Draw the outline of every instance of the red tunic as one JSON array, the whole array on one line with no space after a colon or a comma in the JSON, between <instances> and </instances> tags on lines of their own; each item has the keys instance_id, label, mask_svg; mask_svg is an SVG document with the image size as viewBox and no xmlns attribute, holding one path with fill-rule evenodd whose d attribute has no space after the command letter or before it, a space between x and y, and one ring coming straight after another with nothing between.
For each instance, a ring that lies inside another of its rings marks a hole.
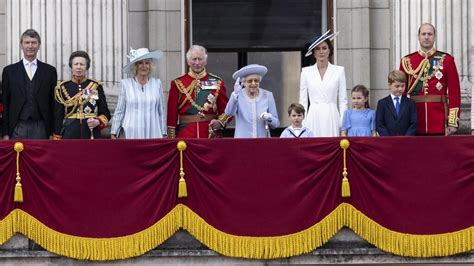
<instances>
[{"instance_id":1,"label":"red tunic","mask_svg":"<svg viewBox=\"0 0 474 266\"><path fill-rule=\"evenodd\" d=\"M427 54L427 60L425 60L425 54L421 51L410 54L401 59L400 70L407 74L408 80L408 85L405 93L414 99L416 103L418 116L418 123L417 134L444 134L447 126L458 127L461 101L460 94L460 82L454 58L449 54L434 50L435 51ZM412 97L414 96L430 96L428 97Z\"/></svg>"},{"instance_id":2,"label":"red tunic","mask_svg":"<svg viewBox=\"0 0 474 266\"><path fill-rule=\"evenodd\" d=\"M168 137L172 138L176 137L183 138L209 138L209 124L211 119L217 119L224 124L227 122L227 116L223 115L228 99L226 90L223 80L216 76L205 71L198 74L191 71L186 74L172 81L169 93L167 111L167 115ZM192 122L186 122L185 118L187 121L191 120Z\"/></svg>"}]
</instances>

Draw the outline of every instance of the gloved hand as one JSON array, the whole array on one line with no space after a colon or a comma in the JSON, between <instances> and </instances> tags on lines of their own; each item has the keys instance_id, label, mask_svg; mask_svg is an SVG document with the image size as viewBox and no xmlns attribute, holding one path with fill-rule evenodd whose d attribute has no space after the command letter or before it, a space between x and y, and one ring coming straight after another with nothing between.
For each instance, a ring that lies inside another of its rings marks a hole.
<instances>
[{"instance_id":1,"label":"gloved hand","mask_svg":"<svg viewBox=\"0 0 474 266\"><path fill-rule=\"evenodd\" d=\"M234 85L234 89L233 93L234 93L236 97L240 91L241 91L243 87L241 82L240 77L238 77L235 82Z\"/></svg>"},{"instance_id":2,"label":"gloved hand","mask_svg":"<svg viewBox=\"0 0 474 266\"><path fill-rule=\"evenodd\" d=\"M98 119L93 118L89 118L87 121L88 127L90 128L94 128L100 125L100 123Z\"/></svg>"},{"instance_id":3,"label":"gloved hand","mask_svg":"<svg viewBox=\"0 0 474 266\"><path fill-rule=\"evenodd\" d=\"M270 113L266 112L264 112L260 114L259 118L266 121L271 122L271 121L273 117Z\"/></svg>"}]
</instances>

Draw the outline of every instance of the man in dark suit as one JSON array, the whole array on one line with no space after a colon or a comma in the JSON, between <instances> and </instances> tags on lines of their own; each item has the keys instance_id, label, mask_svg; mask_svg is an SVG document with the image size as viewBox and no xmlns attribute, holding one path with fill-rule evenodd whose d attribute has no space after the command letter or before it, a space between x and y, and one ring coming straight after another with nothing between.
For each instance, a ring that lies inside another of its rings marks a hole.
<instances>
[{"instance_id":1,"label":"man in dark suit","mask_svg":"<svg viewBox=\"0 0 474 266\"><path fill-rule=\"evenodd\" d=\"M32 139L48 139L52 134L52 130L54 99L54 88L57 82L57 73L55 68L38 60L37 56L41 43L41 39L38 33L32 29L28 29L22 34L20 42L21 48L23 52L23 59L16 63L6 66L3 70L2 78L3 104L3 130L2 128L3 139L17 139L21 138Z\"/></svg>"},{"instance_id":2,"label":"man in dark suit","mask_svg":"<svg viewBox=\"0 0 474 266\"><path fill-rule=\"evenodd\" d=\"M406 85L407 78L405 74L398 70L392 70L388 76L388 81L390 89L390 95L378 101L376 116L376 128L380 136L412 136L416 135L417 125L417 111L415 102L403 95Z\"/></svg>"}]
</instances>

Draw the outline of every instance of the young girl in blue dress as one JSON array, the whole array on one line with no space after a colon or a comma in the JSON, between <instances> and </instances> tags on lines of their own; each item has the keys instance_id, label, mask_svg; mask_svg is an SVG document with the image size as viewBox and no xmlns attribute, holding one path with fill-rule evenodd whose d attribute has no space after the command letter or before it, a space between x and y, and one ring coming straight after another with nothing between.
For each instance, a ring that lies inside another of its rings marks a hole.
<instances>
[{"instance_id":1,"label":"young girl in blue dress","mask_svg":"<svg viewBox=\"0 0 474 266\"><path fill-rule=\"evenodd\" d=\"M369 90L363 85L358 85L353 88L351 92L352 104L353 108L345 111L343 118L343 123L341 129L341 136L376 136L375 123L375 110L370 109L368 101L369 94Z\"/></svg>"}]
</instances>

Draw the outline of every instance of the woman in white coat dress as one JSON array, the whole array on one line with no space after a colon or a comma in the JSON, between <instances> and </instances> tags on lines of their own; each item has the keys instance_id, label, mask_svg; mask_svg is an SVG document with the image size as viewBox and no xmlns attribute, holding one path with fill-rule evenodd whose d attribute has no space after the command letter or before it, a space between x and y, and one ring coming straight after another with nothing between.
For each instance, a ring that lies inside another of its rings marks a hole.
<instances>
[{"instance_id":1,"label":"woman in white coat dress","mask_svg":"<svg viewBox=\"0 0 474 266\"><path fill-rule=\"evenodd\" d=\"M302 124L313 132L315 137L335 137L340 135L340 128L343 114L347 107L347 98L345 72L343 67L331 64L329 60L333 53L333 48L331 41L337 34L331 34L328 31L311 44L305 56L313 56L316 60L316 64L302 69L300 80L300 91L299 102L304 106L307 111L307 115Z\"/></svg>"}]
</instances>

